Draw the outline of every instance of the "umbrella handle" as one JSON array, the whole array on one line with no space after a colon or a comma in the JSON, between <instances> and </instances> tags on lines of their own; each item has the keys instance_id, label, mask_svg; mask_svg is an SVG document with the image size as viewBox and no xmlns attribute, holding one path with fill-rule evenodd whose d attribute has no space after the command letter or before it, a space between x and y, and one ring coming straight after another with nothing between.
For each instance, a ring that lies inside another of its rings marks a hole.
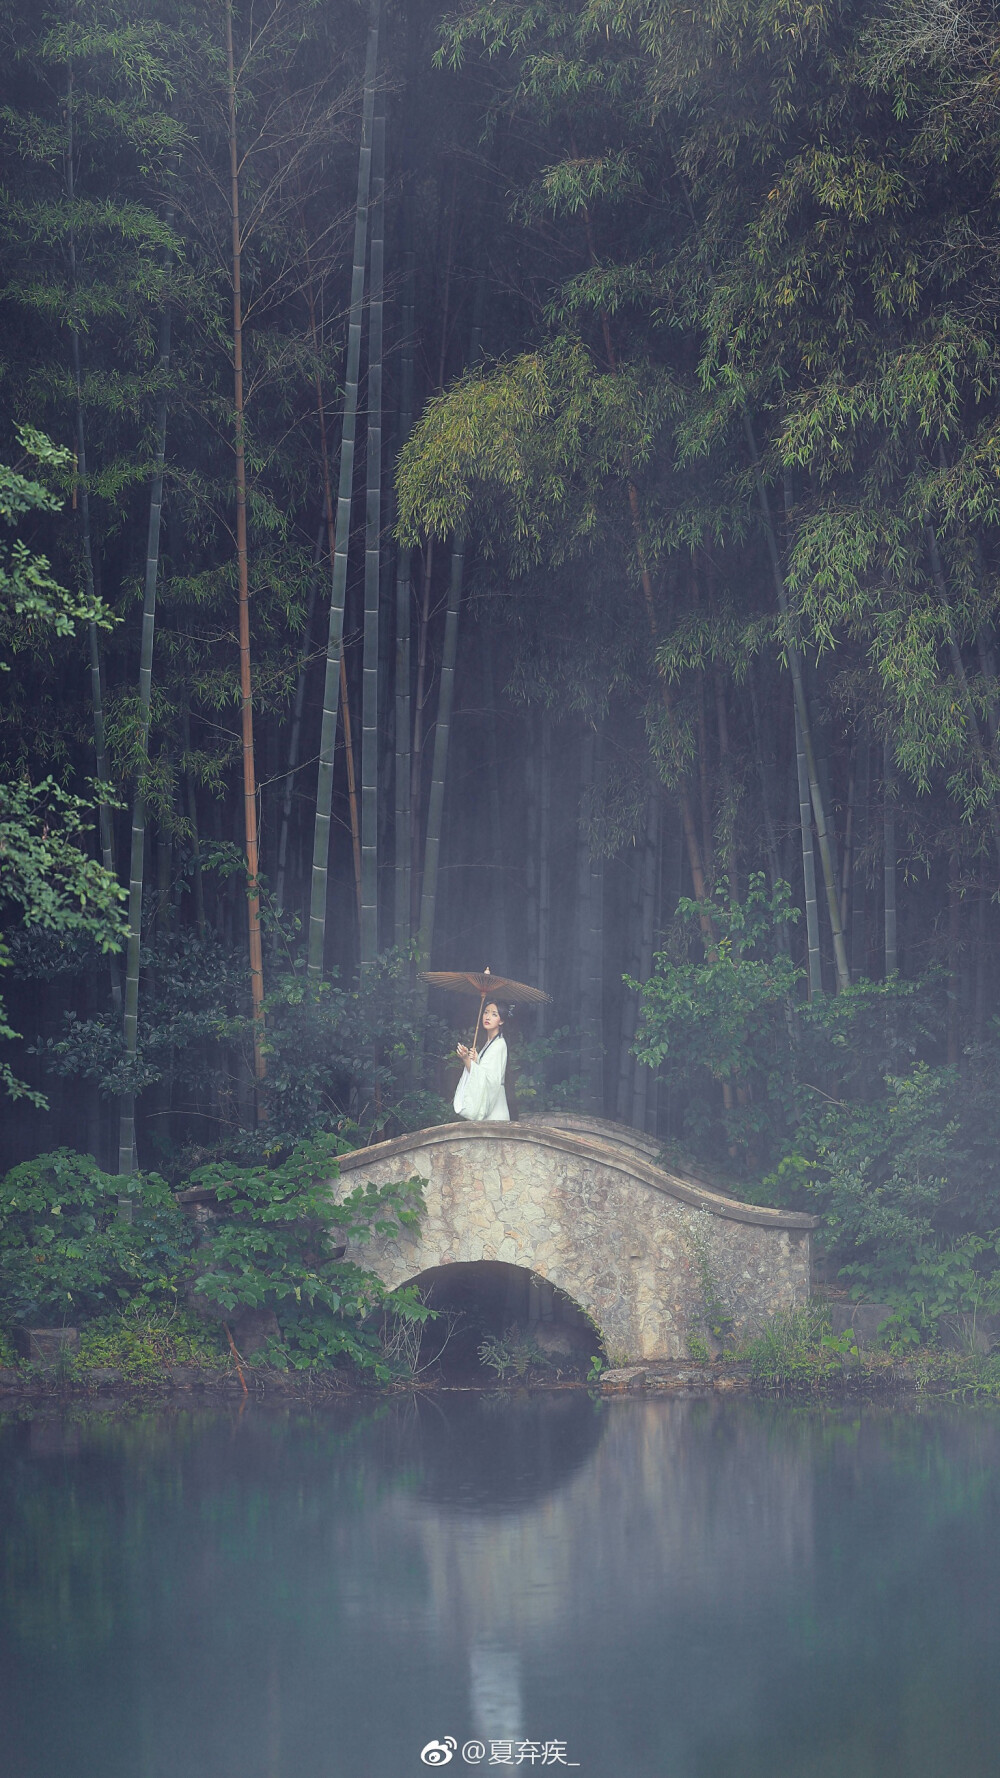
<instances>
[{"instance_id":1,"label":"umbrella handle","mask_svg":"<svg viewBox=\"0 0 1000 1778\"><path fill-rule=\"evenodd\" d=\"M481 999L479 1014L471 1048L476 1049L482 1015L485 1004L486 995L484 993Z\"/></svg>"}]
</instances>

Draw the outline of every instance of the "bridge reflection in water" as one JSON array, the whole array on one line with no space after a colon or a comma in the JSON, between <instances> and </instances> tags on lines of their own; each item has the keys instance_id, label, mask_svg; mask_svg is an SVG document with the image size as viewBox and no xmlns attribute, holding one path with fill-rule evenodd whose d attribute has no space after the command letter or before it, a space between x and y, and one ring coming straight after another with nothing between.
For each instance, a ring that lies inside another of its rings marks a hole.
<instances>
[{"instance_id":1,"label":"bridge reflection in water","mask_svg":"<svg viewBox=\"0 0 1000 1778\"><path fill-rule=\"evenodd\" d=\"M461 1391L328 1407L145 1409L120 1420L100 1412L49 1425L44 1438L16 1421L0 1427L0 1693L0 1773L35 1778L407 1778L431 1738L563 1740L586 1778L995 1778L1000 1718L995 1658L1000 1571L1000 1427L993 1412L924 1406L907 1414L857 1404L841 1410L739 1400L591 1400L587 1394Z\"/></svg>"}]
</instances>

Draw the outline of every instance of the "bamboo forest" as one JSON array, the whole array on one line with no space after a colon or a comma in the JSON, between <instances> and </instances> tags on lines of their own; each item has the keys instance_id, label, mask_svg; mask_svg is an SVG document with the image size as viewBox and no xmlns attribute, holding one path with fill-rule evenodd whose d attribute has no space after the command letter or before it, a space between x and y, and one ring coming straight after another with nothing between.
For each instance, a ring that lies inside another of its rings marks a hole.
<instances>
[{"instance_id":1,"label":"bamboo forest","mask_svg":"<svg viewBox=\"0 0 1000 1778\"><path fill-rule=\"evenodd\" d=\"M423 971L484 971L545 991L509 1021L511 1116L587 1115L644 1133L650 1150L752 1204L820 1217L817 1251L829 1285L891 1305L908 1340L933 1343L940 1317L1000 1306L1000 913L1000 351L997 277L1000 17L992 0L486 0L46 0L2 3L0 797L4 1241L26 1254L23 1204L170 1205L201 1169L268 1182L317 1141L340 1153L446 1123L476 1009L424 982Z\"/></svg>"}]
</instances>

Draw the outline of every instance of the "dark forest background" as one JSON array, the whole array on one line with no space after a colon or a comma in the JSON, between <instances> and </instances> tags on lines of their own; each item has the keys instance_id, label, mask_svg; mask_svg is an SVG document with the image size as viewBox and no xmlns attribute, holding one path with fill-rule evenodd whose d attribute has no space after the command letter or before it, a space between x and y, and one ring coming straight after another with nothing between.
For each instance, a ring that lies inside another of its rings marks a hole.
<instances>
[{"instance_id":1,"label":"dark forest background","mask_svg":"<svg viewBox=\"0 0 1000 1778\"><path fill-rule=\"evenodd\" d=\"M7 1085L0 1153L5 1166L65 1143L117 1174L154 1166L175 1181L206 1158L274 1156L323 1129L364 1140L447 1116L460 1002L428 1001L415 971L491 967L548 989L552 1007L520 1016L511 1045L522 1112L567 1105L634 1124L751 1197L821 1208L843 1263L882 1288L923 1266L921 1291L996 1263L997 1180L1000 489L998 12L991 3L611 0L473 6L173 0L6 0L0 15L2 572L0 838Z\"/></svg>"}]
</instances>

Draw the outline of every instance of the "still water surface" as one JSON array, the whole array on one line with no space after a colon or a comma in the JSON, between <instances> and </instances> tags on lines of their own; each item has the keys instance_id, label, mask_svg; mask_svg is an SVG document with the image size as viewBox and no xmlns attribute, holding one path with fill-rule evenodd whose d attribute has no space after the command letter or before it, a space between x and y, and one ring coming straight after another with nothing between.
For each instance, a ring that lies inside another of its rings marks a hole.
<instances>
[{"instance_id":1,"label":"still water surface","mask_svg":"<svg viewBox=\"0 0 1000 1778\"><path fill-rule=\"evenodd\" d=\"M457 1740L449 1773L502 1772L507 1740L522 1772L578 1760L581 1778L991 1778L1000 1767L1000 1414L984 1410L820 1410L749 1401L593 1401L580 1393L518 1399L459 1394L315 1411L213 1408L2 1423L0 1427L0 1772L4 1778L404 1778L427 1770L419 1754L429 1741ZM486 1753L477 1769L462 1759L462 1744L480 1740Z\"/></svg>"}]
</instances>

